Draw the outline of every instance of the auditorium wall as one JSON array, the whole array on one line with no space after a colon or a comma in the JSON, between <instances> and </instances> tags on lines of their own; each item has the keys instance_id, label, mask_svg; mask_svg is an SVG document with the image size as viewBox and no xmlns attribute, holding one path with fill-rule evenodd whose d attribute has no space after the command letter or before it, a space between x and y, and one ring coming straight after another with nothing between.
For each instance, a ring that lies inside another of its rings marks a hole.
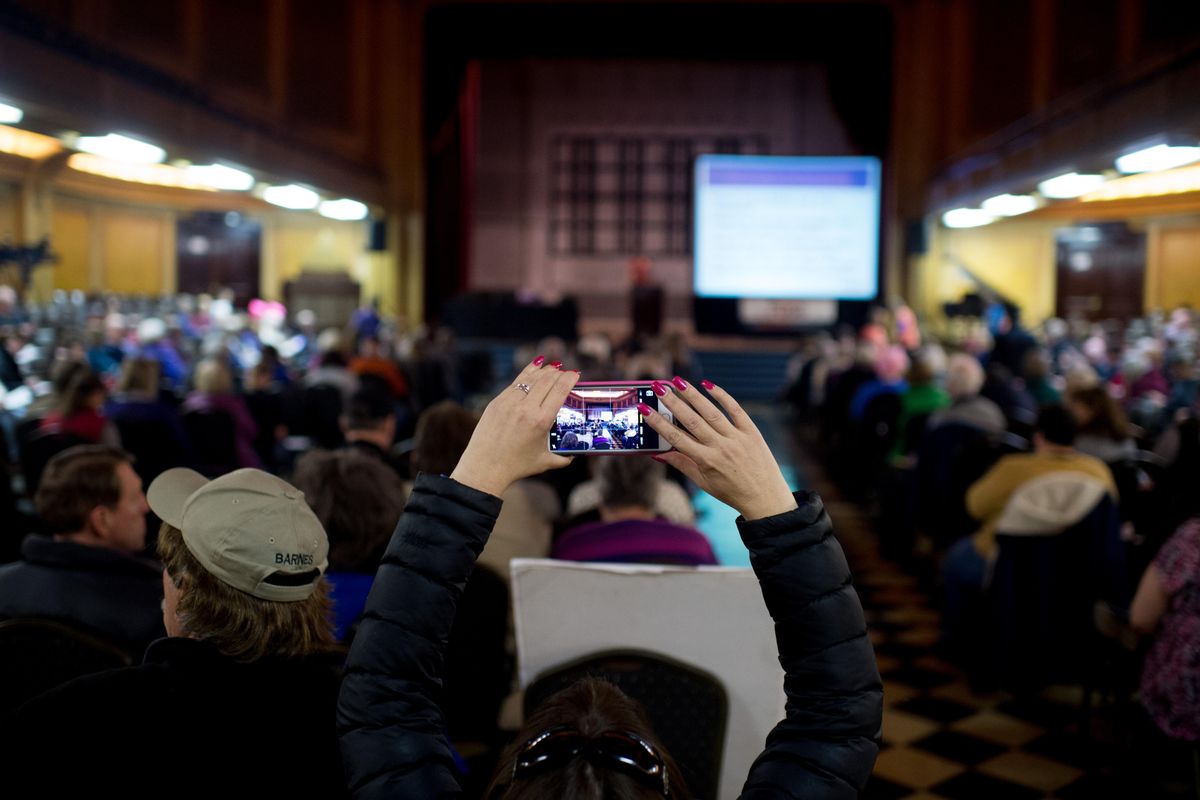
<instances>
[{"instance_id":1,"label":"auditorium wall","mask_svg":"<svg viewBox=\"0 0 1200 800\"><path fill-rule=\"evenodd\" d=\"M1026 321L1034 325L1055 313L1055 230L1064 224L1056 220L1009 220L980 228L955 230L935 228L931 234L928 252L916 259L916 268L910 270L911 282L909 293L918 312L926 319L938 319L943 303L961 300L964 293L978 290L977 284L961 268L966 269L996 291L1020 304Z\"/></svg>"},{"instance_id":2,"label":"auditorium wall","mask_svg":"<svg viewBox=\"0 0 1200 800\"><path fill-rule=\"evenodd\" d=\"M65 195L54 195L49 225L55 263L36 269L28 297L33 300L46 300L55 289L154 295L177 290L176 211L169 207L126 205ZM388 252L366 252L366 223L328 220L311 213L267 210L249 216L263 224L259 290L263 298L283 299L283 283L304 271L343 271L360 283L365 298L380 296L387 306L399 288ZM19 230L19 195L0 183L0 237L16 238L13 232Z\"/></svg>"},{"instance_id":3,"label":"auditorium wall","mask_svg":"<svg viewBox=\"0 0 1200 800\"><path fill-rule=\"evenodd\" d=\"M824 67L789 64L713 63L525 59L482 63L477 180L472 228L470 286L477 290L526 290L551 298L570 293L578 298L586 325L606 328L626 321L629 289L628 259L638 253L614 255L555 255L550 249L550 145L556 134L601 135L611 134L701 136L716 134L763 137L771 154L845 155L854 152L829 99ZM653 277L667 289L669 318L675 326L686 326L690 317L691 257L654 257Z\"/></svg>"},{"instance_id":4,"label":"auditorium wall","mask_svg":"<svg viewBox=\"0 0 1200 800\"><path fill-rule=\"evenodd\" d=\"M1186 304L1200 309L1200 215L1188 218L1159 221L1151 224L1148 230L1146 300L1147 306L1167 309Z\"/></svg>"},{"instance_id":5,"label":"auditorium wall","mask_svg":"<svg viewBox=\"0 0 1200 800\"><path fill-rule=\"evenodd\" d=\"M977 290L976 284L959 268L960 264L997 291L1019 303L1029 324L1037 324L1056 312L1056 231L1075 223L1064 219L1018 220L1014 219L978 228L953 230L934 227L927 252L912 259L908 292L918 312L927 320L939 320L943 303L960 300L964 293ZM1146 252L1143 309L1168 309L1184 304L1200 308L1200 215L1180 215L1172 217L1129 219L1130 225L1146 232Z\"/></svg>"}]
</instances>

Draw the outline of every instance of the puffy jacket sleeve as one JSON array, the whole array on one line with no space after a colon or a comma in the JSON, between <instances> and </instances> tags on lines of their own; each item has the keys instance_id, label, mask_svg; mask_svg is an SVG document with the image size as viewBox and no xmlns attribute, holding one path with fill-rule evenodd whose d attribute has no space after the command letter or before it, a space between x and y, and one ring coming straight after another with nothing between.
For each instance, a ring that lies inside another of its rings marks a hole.
<instances>
[{"instance_id":1,"label":"puffy jacket sleeve","mask_svg":"<svg viewBox=\"0 0 1200 800\"><path fill-rule=\"evenodd\" d=\"M460 792L452 750L445 736L443 718L434 696L440 686L445 651L458 600L501 507L500 499L463 486L448 478L420 474L386 552L366 604L365 611L349 655L338 706L337 725L348 783L354 798L437 798L457 796Z\"/></svg>"},{"instance_id":2,"label":"puffy jacket sleeve","mask_svg":"<svg viewBox=\"0 0 1200 800\"><path fill-rule=\"evenodd\" d=\"M798 492L797 510L751 522L739 518L738 525L775 626L780 660L785 672L786 716L769 734L765 748L753 765L743 789L743 799L792 798L807 800L857 798L875 764L882 719L882 686L859 598L852 586L849 568L821 500L814 493Z\"/></svg>"}]
</instances>

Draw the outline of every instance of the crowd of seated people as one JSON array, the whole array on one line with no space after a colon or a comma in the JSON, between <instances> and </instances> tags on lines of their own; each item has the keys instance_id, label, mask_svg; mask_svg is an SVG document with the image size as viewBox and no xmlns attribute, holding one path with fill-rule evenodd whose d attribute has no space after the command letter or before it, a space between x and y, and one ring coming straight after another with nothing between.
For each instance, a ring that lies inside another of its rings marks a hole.
<instances>
[{"instance_id":1,"label":"crowd of seated people","mask_svg":"<svg viewBox=\"0 0 1200 800\"><path fill-rule=\"evenodd\" d=\"M555 421L555 428L560 437L559 450L613 450L626 449L630 442L638 436L639 430L637 422L626 417L614 417L607 420L593 419L589 421Z\"/></svg>"},{"instance_id":2,"label":"crowd of seated people","mask_svg":"<svg viewBox=\"0 0 1200 800\"><path fill-rule=\"evenodd\" d=\"M83 414L88 429L43 464L20 558L0 567L0 619L45 618L75 630L77 644L117 644L135 666L81 677L14 708L0 708L1 748L15 759L10 784L30 796L115 786L146 795L169 783L181 749L207 767L186 790L211 794L235 779L246 790L324 796L439 796L483 787L491 771L463 776L464 758L449 743L482 739L499 759L498 704L513 686L508 606L509 561L520 556L550 556L564 527L562 557L610 558L682 565L716 563L712 548L697 529L680 473L743 513L742 533L751 548L772 553L761 576L768 609L777 617L836 594L785 636L789 708L796 710L831 691L842 699L822 713L788 714L779 736L750 774L750 784L768 787L783 776L841 797L861 790L874 760L882 694L857 600L818 498L790 492L758 431L731 398L711 389L735 422L703 439L730 438L736 464L681 440L687 460L668 461L677 481L664 480L667 467L648 458L565 460L548 452L545 433L577 375L531 358L518 380L544 385L545 410L519 412L526 395L507 381L484 415L450 398L419 407L411 398L438 396L420 380L419 347L407 348L386 327L321 334L303 328L251 335L240 325L199 327L214 303L176 300L169 304L73 303L25 312L33 331L11 330L23 386L50 399L12 413L15 429L36 421L17 448ZM545 713L596 744L596 753L555 753L551 766L572 777L584 763L601 778L583 797L637 796L651 774L671 796L689 797L676 766L629 700L611 686L589 684ZM538 775L526 776L514 750L491 797L558 796ZM681 355L653 342L645 350L613 351L598 371L620 377ZM332 389L337 437L320 442L304 398L315 387ZM347 676L376 672L376 656L395 663L400 685L347 684L336 703L348 646L353 648ZM541 745L544 714L519 733L516 750ZM677 416L710 400L692 393L664 400ZM102 330L91 353L70 343L87 330ZM120 753L131 747L146 759L134 776ZM63 748L78 754L71 771L51 767ZM188 705L166 729L161 714L176 701ZM630 548L607 555L594 548L607 537ZM347 357L343 343L356 341L368 364ZM808 647L825 653L816 672L803 657ZM267 695L286 707L261 718ZM196 425L195 415L225 418L225 425ZM408 678L404 672L413 657L427 665ZM448 354L441 350L433 371L444 375ZM14 488L23 491L19 467L9 465ZM633 763L621 757L630 747L646 749ZM35 326L52 318L53 340ZM110 437L138 453L96 442ZM831 790L825 764L839 770ZM597 714L616 715L594 731ZM43 378L70 374L51 386Z\"/></svg>"},{"instance_id":3,"label":"crowd of seated people","mask_svg":"<svg viewBox=\"0 0 1200 800\"><path fill-rule=\"evenodd\" d=\"M1200 504L1200 431L1195 370L1200 352L1200 320L1188 308L1120 323L1050 320L1033 331L1023 327L1018 310L997 302L982 319L952 321L935 340L901 342L899 326L883 309L862 331L815 336L801 346L790 367L787 394L807 439L824 454L841 489L873 510L884 552L926 578L930 591L942 600L943 654L960 662L975 683L1025 689L1063 678L1083 682L1092 666L1068 657L1054 664L1053 642L1091 642L1105 632L1094 629L1093 610L1102 607L1152 638L1142 671L1142 701L1162 733L1184 741L1198 741L1194 720L1200 717L1200 615L1193 601L1200 591L1200 550L1195 533ZM1017 662L1024 646L1023 671L1004 671ZM1043 636L1036 650L1028 647L1035 633Z\"/></svg>"},{"instance_id":4,"label":"crowd of seated people","mask_svg":"<svg viewBox=\"0 0 1200 800\"><path fill-rule=\"evenodd\" d=\"M366 330L317 330L310 320L269 324L218 300L76 302L23 311L4 332L17 382L5 391L27 390L35 401L7 413L3 430L14 432L13 487L26 496L34 536L0 573L0 610L9 581L19 598L31 574L53 578L88 546L89 590L100 591L113 572L139 576L147 597L131 598L158 627L145 635L106 629L75 609L17 610L12 615L47 614L134 652L162 632L197 643L152 648L138 672L82 684L27 711L23 724L74 728L77 738L95 737L95 720L130 702L129 741L142 743L153 728L154 692L198 692L210 715L189 741L200 753L226 719L243 720L229 705L267 686L315 684L311 706L277 721L279 749L329 724L299 748L332 781L335 671L353 641L356 683L338 721L355 792L419 796L453 792L448 741L478 738L494 744L496 707L509 686L512 651L506 633L509 562L519 556L608 557L690 564L716 562L695 524L686 492L651 460L577 458L566 467L544 447L562 398L546 408L535 436L520 426L531 417L510 414L526 395L509 384L481 417L459 388L470 385L447 335L405 336L365 315ZM1090 519L1088 502L1110 501L1131 591L1103 597L1162 641L1143 678L1152 717L1170 736L1195 736L1178 723L1180 697L1196 697L1194 669L1167 681L1156 670L1177 669L1176 652L1195 653L1197 559L1192 485L1200 465L1193 372L1198 328L1188 313L1112 326L1065 326L1030 333L1009 310L942 342L921 344L881 319L862 333L812 341L789 396L821 420L832 472L882 512L881 535L910 543L903 555L936 564L967 587L963 613L988 613L978 575L1013 537L1048 539ZM748 417L717 389L729 423L663 457L675 479L682 475L745 514L744 538L757 554L768 607L778 619L793 602L845 591L849 581L818 501L806 494L780 505L778 470ZM779 738L751 778L769 786L776 768L791 779L811 736L817 750L850 760L828 796L853 796L874 759L876 684L856 600L842 599L843 616L803 618L856 667L815 676L845 698L818 720L799 714L791 723L817 725ZM288 554L283 584L271 584L253 549L228 569L205 526L216 515L189 513L193 496L245 504L284 509L317 536ZM662 343L608 349L591 340L582 356L602 379L656 377L685 358ZM577 380L551 364L576 357L566 342L518 348L519 366L541 381ZM661 533L668 555L634 547L632 554L572 548L629 529ZM726 437L737 444L727 452L753 457L742 474L715 463L707 445ZM538 716L506 757L509 771L537 749ZM709 401L684 386L663 400L678 417ZM153 421L171 435L134 437L134 421ZM189 425L186 414L225 416L223 425ZM46 455L37 474L23 475L27 451ZM215 669L228 696L197 687ZM396 666L402 687L373 679ZM1086 477L1069 488L1054 482L1065 472ZM441 678L422 668L446 658ZM36 450L38 441L61 447L62 454ZM651 739L658 769L671 769ZM812 563L787 555L814 550ZM156 551L146 550L164 520ZM396 758L424 765L407 772ZM78 459L88 472L67 475ZM296 660L279 672L278 656Z\"/></svg>"}]
</instances>

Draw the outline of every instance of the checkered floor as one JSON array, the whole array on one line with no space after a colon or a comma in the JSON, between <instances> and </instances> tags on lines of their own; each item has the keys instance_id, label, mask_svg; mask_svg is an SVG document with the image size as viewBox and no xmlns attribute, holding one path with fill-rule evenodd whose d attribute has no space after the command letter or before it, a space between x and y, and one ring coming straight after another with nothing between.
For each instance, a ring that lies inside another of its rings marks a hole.
<instances>
[{"instance_id":1,"label":"checkered floor","mask_svg":"<svg viewBox=\"0 0 1200 800\"><path fill-rule=\"evenodd\" d=\"M1119 749L1112 742L1112 706L1094 713L1089 737L1080 736L1080 687L1057 687L1032 700L1018 700L1002 693L974 695L961 672L935 655L939 620L936 604L919 582L879 555L870 519L855 506L839 499L837 491L822 479L818 465L806 463L801 453L797 464L809 483L822 494L854 571L884 682L883 744L873 776L863 796L869 800L1033 800L1039 798L1165 798L1196 797L1192 775L1192 754L1145 731L1127 736Z\"/></svg>"}]
</instances>

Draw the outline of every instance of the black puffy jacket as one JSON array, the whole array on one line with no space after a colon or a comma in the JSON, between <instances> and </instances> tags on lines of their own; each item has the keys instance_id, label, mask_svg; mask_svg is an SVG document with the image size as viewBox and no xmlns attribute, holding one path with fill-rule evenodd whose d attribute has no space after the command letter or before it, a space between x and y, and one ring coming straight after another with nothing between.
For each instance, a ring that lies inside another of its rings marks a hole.
<instances>
[{"instance_id":1,"label":"black puffy jacket","mask_svg":"<svg viewBox=\"0 0 1200 800\"><path fill-rule=\"evenodd\" d=\"M460 795L455 763L435 700L456 603L500 509L500 500L444 477L420 475L380 568L350 655L338 707L338 726L347 778L355 799L441 798ZM776 628L781 663L785 671L786 718L777 724L747 777L742 798L856 798L873 768L882 716L882 687L858 598L850 584L850 573L822 503L814 493L797 493L798 510L738 525Z\"/></svg>"}]
</instances>

